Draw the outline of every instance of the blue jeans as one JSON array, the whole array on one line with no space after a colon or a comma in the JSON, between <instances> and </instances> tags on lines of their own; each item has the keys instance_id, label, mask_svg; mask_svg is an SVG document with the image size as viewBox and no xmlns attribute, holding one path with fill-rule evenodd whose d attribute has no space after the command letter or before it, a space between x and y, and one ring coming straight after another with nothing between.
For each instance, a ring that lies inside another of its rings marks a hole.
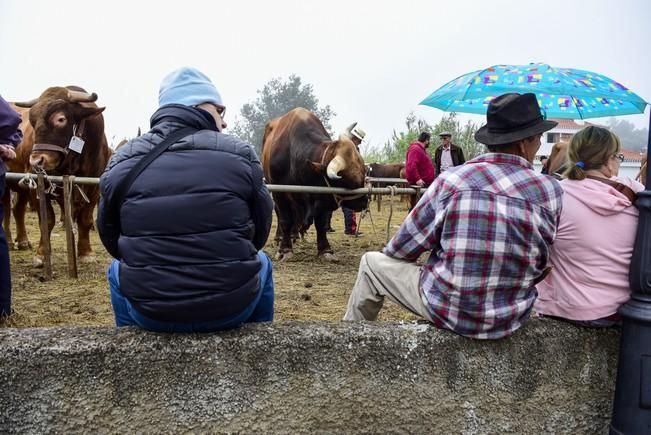
<instances>
[{"instance_id":1,"label":"blue jeans","mask_svg":"<svg viewBox=\"0 0 651 435\"><path fill-rule=\"evenodd\" d=\"M9 256L8 245L2 224L4 216L4 210L2 202L0 202L0 316L11 314L11 281L10 260ZM0 178L0 199L1 200L5 190L5 175L3 174ZM0 165L4 164L1 160Z\"/></svg>"},{"instance_id":2,"label":"blue jeans","mask_svg":"<svg viewBox=\"0 0 651 435\"><path fill-rule=\"evenodd\" d=\"M119 274L119 261L113 260L107 271L107 277L109 284L111 299L117 326L137 326L147 330L158 332L209 332L235 328L244 323L273 321L274 299L274 291L271 260L264 252L259 251L258 255L262 264L260 272L260 289L252 303L243 311L235 315L225 318L208 321L192 323L180 323L157 321L144 316L136 310L120 291Z\"/></svg>"},{"instance_id":3,"label":"blue jeans","mask_svg":"<svg viewBox=\"0 0 651 435\"><path fill-rule=\"evenodd\" d=\"M348 234L355 234L357 231L357 225L355 212L352 209L342 206L342 210L344 215L345 233Z\"/></svg>"}]
</instances>

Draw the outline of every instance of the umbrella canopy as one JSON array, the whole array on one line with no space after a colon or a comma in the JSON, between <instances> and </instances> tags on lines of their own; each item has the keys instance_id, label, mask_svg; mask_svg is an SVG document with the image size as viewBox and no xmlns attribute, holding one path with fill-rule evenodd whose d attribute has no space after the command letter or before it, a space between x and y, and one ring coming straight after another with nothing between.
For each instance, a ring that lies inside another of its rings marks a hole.
<instances>
[{"instance_id":1,"label":"umbrella canopy","mask_svg":"<svg viewBox=\"0 0 651 435\"><path fill-rule=\"evenodd\" d=\"M540 106L548 118L580 119L643 113L648 103L625 86L605 76L592 72L567 68L555 68L546 64L538 63L526 65L497 65L463 75L449 82L428 96L420 104L438 108L445 111L485 114L490 101L499 95L510 92L526 93L530 92L536 94Z\"/></svg>"}]
</instances>

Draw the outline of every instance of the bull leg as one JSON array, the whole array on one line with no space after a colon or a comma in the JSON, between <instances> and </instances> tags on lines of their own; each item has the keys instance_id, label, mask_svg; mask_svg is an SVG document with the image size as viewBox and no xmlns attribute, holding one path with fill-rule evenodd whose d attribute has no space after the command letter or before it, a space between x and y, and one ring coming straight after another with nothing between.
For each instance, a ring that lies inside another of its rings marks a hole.
<instances>
[{"instance_id":1,"label":"bull leg","mask_svg":"<svg viewBox=\"0 0 651 435\"><path fill-rule=\"evenodd\" d=\"M15 244L14 246L11 230L11 192L8 187L7 187L2 198L2 203L4 212L3 221L3 227L6 237L7 242L10 249L15 249Z\"/></svg>"},{"instance_id":2,"label":"bull leg","mask_svg":"<svg viewBox=\"0 0 651 435\"><path fill-rule=\"evenodd\" d=\"M278 222L278 226L282 234L282 236L277 255L277 259L282 261L290 258L293 256L292 243L292 230L294 226L293 212L291 206L291 204L284 195L278 195L275 199Z\"/></svg>"},{"instance_id":3,"label":"bull leg","mask_svg":"<svg viewBox=\"0 0 651 435\"><path fill-rule=\"evenodd\" d=\"M327 238L327 229L329 222L328 215L330 214L325 210L320 210L316 209L314 215L314 223L317 235L317 248L318 256L323 256L326 260L335 262L338 261L331 247Z\"/></svg>"},{"instance_id":4,"label":"bull leg","mask_svg":"<svg viewBox=\"0 0 651 435\"><path fill-rule=\"evenodd\" d=\"M55 223L55 215L53 207L50 200L46 201L48 225L48 230L47 234L41 234L39 245L36 254L33 259L33 266L38 268L43 267L44 256L45 252L44 245L46 238L50 240L51 233L54 227ZM39 224L40 222L40 214L39 212Z\"/></svg>"},{"instance_id":5,"label":"bull leg","mask_svg":"<svg viewBox=\"0 0 651 435\"><path fill-rule=\"evenodd\" d=\"M299 240L304 238L304 234L306 233L309 226L307 222L308 217L305 215L305 221L301 220L303 215L299 210L296 204L294 209L293 207L293 222L292 226L291 235L292 245L296 244Z\"/></svg>"},{"instance_id":6,"label":"bull leg","mask_svg":"<svg viewBox=\"0 0 651 435\"><path fill-rule=\"evenodd\" d=\"M64 222L65 216L63 199L63 195L60 195L55 198L57 203L58 203L60 212L59 217L58 224L62 229L64 226Z\"/></svg>"},{"instance_id":7,"label":"bull leg","mask_svg":"<svg viewBox=\"0 0 651 435\"><path fill-rule=\"evenodd\" d=\"M279 223L279 219L280 214L278 208L276 204L274 204L274 209L276 216L277 223L275 236L274 238L274 242L275 242L277 246L279 246L282 240L282 229Z\"/></svg>"},{"instance_id":8,"label":"bull leg","mask_svg":"<svg viewBox=\"0 0 651 435\"><path fill-rule=\"evenodd\" d=\"M30 199L30 196L34 196L34 191L21 189L16 192L16 202L13 208L14 219L16 224L16 245L19 250L26 250L32 247L28 237L25 222L25 216L27 205Z\"/></svg>"},{"instance_id":9,"label":"bull leg","mask_svg":"<svg viewBox=\"0 0 651 435\"><path fill-rule=\"evenodd\" d=\"M84 204L80 209L77 215L78 241L77 246L78 259L80 263L90 263L95 262L95 259L90 242L90 231L93 225L93 218L94 204Z\"/></svg>"}]
</instances>

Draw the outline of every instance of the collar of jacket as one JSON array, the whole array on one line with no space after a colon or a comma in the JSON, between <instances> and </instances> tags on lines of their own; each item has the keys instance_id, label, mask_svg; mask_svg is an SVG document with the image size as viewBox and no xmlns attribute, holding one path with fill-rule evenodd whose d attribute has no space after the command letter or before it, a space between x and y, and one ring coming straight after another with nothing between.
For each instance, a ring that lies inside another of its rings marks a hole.
<instances>
[{"instance_id":1,"label":"collar of jacket","mask_svg":"<svg viewBox=\"0 0 651 435\"><path fill-rule=\"evenodd\" d=\"M479 155L467 163L482 163L505 164L510 164L520 166L527 169L533 169L533 165L529 161L522 157L513 154L505 153L494 153L490 152Z\"/></svg>"},{"instance_id":2,"label":"collar of jacket","mask_svg":"<svg viewBox=\"0 0 651 435\"><path fill-rule=\"evenodd\" d=\"M199 130L208 130L219 131L213 117L205 116L202 110L193 107L177 104L171 104L160 107L152 116L150 122L152 128L161 123L170 121L182 123L185 126L193 127Z\"/></svg>"}]
</instances>

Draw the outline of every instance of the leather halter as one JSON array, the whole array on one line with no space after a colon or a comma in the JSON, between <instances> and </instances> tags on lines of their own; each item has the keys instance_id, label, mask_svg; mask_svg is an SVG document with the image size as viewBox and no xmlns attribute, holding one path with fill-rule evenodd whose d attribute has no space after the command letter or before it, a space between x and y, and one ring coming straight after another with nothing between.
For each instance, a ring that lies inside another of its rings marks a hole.
<instances>
[{"instance_id":1,"label":"leather halter","mask_svg":"<svg viewBox=\"0 0 651 435\"><path fill-rule=\"evenodd\" d=\"M44 143L38 143L33 145L32 151L50 151L62 153L65 157L69 153L69 149L68 149L70 141L64 146L54 144ZM84 132L85 122L85 118L78 124L73 125L73 136L81 137Z\"/></svg>"}]
</instances>

